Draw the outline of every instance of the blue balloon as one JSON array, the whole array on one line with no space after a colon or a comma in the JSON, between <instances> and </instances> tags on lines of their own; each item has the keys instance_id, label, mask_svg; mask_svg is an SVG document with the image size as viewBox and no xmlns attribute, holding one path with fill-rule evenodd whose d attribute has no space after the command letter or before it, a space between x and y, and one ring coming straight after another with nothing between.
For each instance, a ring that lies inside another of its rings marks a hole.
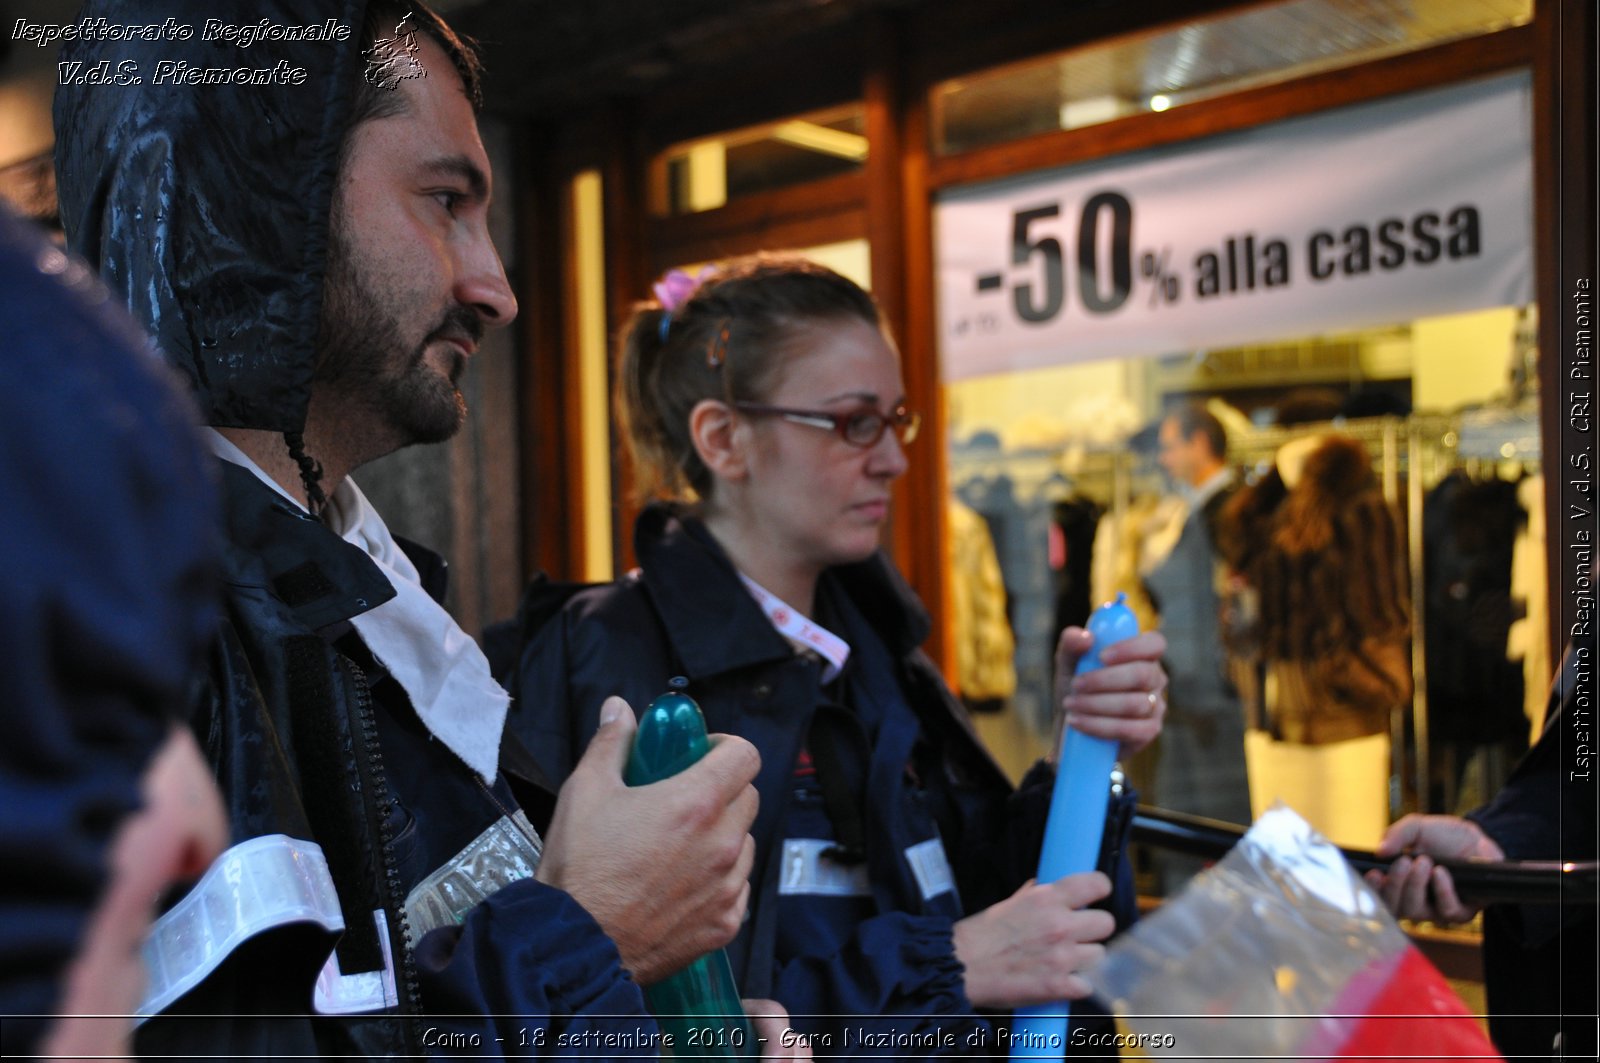
<instances>
[{"instance_id":1,"label":"blue balloon","mask_svg":"<svg viewBox=\"0 0 1600 1063\"><path fill-rule=\"evenodd\" d=\"M1068 729L1064 739L1044 835L1036 881L1047 884L1072 874L1094 870L1101 850L1117 748L1116 741L1092 737ZM1059 1001L1017 1009L1013 1018L1011 1059L1060 1059L1065 1055L1069 1002ZM1119 593L1115 599L1096 608L1086 627L1094 639L1089 652L1079 659L1074 675L1082 675L1103 667L1100 655L1104 648L1139 634L1138 618L1128 606L1125 594Z\"/></svg>"}]
</instances>

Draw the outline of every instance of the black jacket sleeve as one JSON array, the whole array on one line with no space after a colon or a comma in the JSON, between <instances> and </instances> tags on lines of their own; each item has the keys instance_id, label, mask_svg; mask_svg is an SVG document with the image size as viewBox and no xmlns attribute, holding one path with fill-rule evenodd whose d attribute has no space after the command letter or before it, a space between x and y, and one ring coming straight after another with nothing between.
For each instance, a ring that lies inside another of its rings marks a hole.
<instances>
[{"instance_id":1,"label":"black jacket sleeve","mask_svg":"<svg viewBox=\"0 0 1600 1063\"><path fill-rule=\"evenodd\" d=\"M414 953L428 1015L423 1034L424 1048L538 1059L557 1056L616 1058L659 1055L657 1027L645 1007L641 991L624 973L616 948L589 914L566 893L530 879L505 887L471 910L461 927L441 927L424 936Z\"/></svg>"}]
</instances>

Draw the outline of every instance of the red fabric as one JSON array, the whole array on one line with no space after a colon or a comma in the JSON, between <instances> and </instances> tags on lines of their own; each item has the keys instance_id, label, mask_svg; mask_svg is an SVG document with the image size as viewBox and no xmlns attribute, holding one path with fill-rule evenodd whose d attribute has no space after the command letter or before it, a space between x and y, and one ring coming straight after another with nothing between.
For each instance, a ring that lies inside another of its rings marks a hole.
<instances>
[{"instance_id":1,"label":"red fabric","mask_svg":"<svg viewBox=\"0 0 1600 1063\"><path fill-rule=\"evenodd\" d=\"M1065 534L1058 524L1052 523L1048 526L1047 547L1047 559L1049 568L1054 571L1058 571L1064 568L1067 562L1068 544Z\"/></svg>"},{"instance_id":2,"label":"red fabric","mask_svg":"<svg viewBox=\"0 0 1600 1063\"><path fill-rule=\"evenodd\" d=\"M1373 996L1360 1009L1365 1016L1355 1021L1349 1036L1337 1050L1335 1058L1378 1061L1399 1056L1426 1060L1502 1059L1471 1014L1440 974L1415 947L1408 947L1396 962L1385 961L1390 970Z\"/></svg>"},{"instance_id":3,"label":"red fabric","mask_svg":"<svg viewBox=\"0 0 1600 1063\"><path fill-rule=\"evenodd\" d=\"M797 757L793 777L798 778L815 776L815 767L808 748L802 747Z\"/></svg>"}]
</instances>

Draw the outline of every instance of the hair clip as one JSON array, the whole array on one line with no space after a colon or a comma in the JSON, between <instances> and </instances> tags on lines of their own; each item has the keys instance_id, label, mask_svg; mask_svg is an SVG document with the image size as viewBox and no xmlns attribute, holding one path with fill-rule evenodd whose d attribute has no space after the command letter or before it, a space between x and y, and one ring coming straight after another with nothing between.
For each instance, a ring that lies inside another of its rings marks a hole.
<instances>
[{"instance_id":1,"label":"hair clip","mask_svg":"<svg viewBox=\"0 0 1600 1063\"><path fill-rule=\"evenodd\" d=\"M664 343L667 338L674 315L678 309L690 300L701 285L718 273L717 267L708 265L702 268L695 277L679 269L671 269L652 285L652 291L663 311L662 321L659 330L660 340Z\"/></svg>"},{"instance_id":2,"label":"hair clip","mask_svg":"<svg viewBox=\"0 0 1600 1063\"><path fill-rule=\"evenodd\" d=\"M719 370L726 360L727 347L730 339L731 331L731 322L724 318L715 338L709 346L707 352L707 368L713 370Z\"/></svg>"}]
</instances>

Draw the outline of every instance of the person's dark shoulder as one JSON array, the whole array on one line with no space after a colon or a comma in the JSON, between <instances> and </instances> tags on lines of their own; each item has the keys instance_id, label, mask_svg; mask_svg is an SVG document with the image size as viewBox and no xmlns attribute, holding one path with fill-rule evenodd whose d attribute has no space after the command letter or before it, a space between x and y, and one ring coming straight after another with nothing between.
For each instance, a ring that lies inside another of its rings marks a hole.
<instances>
[{"instance_id":1,"label":"person's dark shoulder","mask_svg":"<svg viewBox=\"0 0 1600 1063\"><path fill-rule=\"evenodd\" d=\"M630 670L653 674L675 658L676 637L656 605L646 581L636 571L611 582L587 586L572 594L562 607L559 621L574 680L609 687L617 682L615 672ZM527 640L530 647L537 644L537 636Z\"/></svg>"},{"instance_id":2,"label":"person's dark shoulder","mask_svg":"<svg viewBox=\"0 0 1600 1063\"><path fill-rule=\"evenodd\" d=\"M636 625L657 623L650 601L650 593L638 572L634 571L612 581L582 586L569 597L562 610L569 624Z\"/></svg>"},{"instance_id":3,"label":"person's dark shoulder","mask_svg":"<svg viewBox=\"0 0 1600 1063\"><path fill-rule=\"evenodd\" d=\"M497 643L525 645L537 640L559 617L563 623L580 623L593 619L633 616L644 603L644 591L635 572L615 580L598 582L556 580L541 572L535 575L524 590L514 619L491 626Z\"/></svg>"},{"instance_id":4,"label":"person's dark shoulder","mask_svg":"<svg viewBox=\"0 0 1600 1063\"><path fill-rule=\"evenodd\" d=\"M606 698L617 694L639 710L659 691L671 657L667 636L645 601L643 589L630 581L599 584L564 584L541 579L529 588L513 632L495 631L492 667L507 670L502 680L514 698L502 747L502 761L513 737L551 787L558 786L571 773L598 724L599 708Z\"/></svg>"},{"instance_id":5,"label":"person's dark shoulder","mask_svg":"<svg viewBox=\"0 0 1600 1063\"><path fill-rule=\"evenodd\" d=\"M658 645L663 639L660 622L648 600L648 592L635 572L613 581L599 582L559 581L540 572L525 589L515 618L487 629L482 642L494 673L518 698L528 687L548 688L553 658L558 656L560 669L578 672L564 677L568 681L590 678L589 673L619 659L618 654L636 652L640 644Z\"/></svg>"},{"instance_id":6,"label":"person's dark shoulder","mask_svg":"<svg viewBox=\"0 0 1600 1063\"><path fill-rule=\"evenodd\" d=\"M0 856L10 880L0 908L0 1032L4 1054L29 1054L61 998L62 974L77 951L108 880L107 850L119 825L140 803L140 779L173 722L187 714L194 674L216 628L216 498L197 434L193 407L89 267L49 242L42 232L0 207L0 456L0 540L0 641L9 651L0 673L0 702L7 711L0 759Z\"/></svg>"}]
</instances>

